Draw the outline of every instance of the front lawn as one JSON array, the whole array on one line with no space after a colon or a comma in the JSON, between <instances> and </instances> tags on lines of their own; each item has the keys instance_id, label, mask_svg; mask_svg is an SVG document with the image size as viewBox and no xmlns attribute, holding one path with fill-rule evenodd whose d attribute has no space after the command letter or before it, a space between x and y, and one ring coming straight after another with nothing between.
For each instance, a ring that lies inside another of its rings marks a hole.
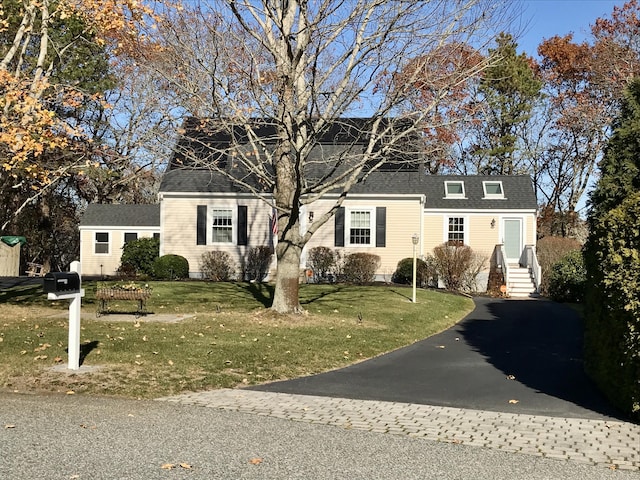
<instances>
[{"instance_id":1,"label":"front lawn","mask_svg":"<svg viewBox=\"0 0 640 480\"><path fill-rule=\"evenodd\" d=\"M81 336L84 366L100 367L89 373L75 374L66 369L68 325L66 301L50 302L39 287L22 287L0 292L0 388L20 392L40 390L150 398L183 392L254 384L312 374L344 366L412 343L446 329L472 310L473 302L466 297L419 289L415 306L410 301L412 289L398 286L301 285L300 299L308 315L292 316L275 315L267 309L272 286L264 284L188 282L150 282L153 296L146 307L154 314L194 315L174 323L156 322L144 317L127 316L127 321L116 321L108 315L95 319L95 283L88 282L84 284L87 294L83 301ZM122 311L135 311L134 303L116 302L109 307Z\"/></svg>"}]
</instances>

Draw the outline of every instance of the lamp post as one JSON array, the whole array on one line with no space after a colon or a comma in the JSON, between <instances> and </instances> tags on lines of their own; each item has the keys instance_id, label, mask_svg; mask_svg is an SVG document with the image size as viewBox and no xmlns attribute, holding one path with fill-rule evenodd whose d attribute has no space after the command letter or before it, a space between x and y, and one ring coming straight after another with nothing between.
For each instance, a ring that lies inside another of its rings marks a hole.
<instances>
[{"instance_id":1,"label":"lamp post","mask_svg":"<svg viewBox=\"0 0 640 480\"><path fill-rule=\"evenodd\" d=\"M416 304L416 280L417 266L416 249L419 239L418 233L414 233L411 238L412 238L413 248L413 260L412 295L412 302Z\"/></svg>"}]
</instances>

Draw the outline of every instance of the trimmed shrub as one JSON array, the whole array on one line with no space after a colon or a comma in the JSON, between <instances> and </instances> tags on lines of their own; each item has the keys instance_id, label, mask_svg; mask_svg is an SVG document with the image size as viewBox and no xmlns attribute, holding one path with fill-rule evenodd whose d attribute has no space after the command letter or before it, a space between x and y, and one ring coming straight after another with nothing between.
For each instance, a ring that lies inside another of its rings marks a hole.
<instances>
[{"instance_id":1,"label":"trimmed shrub","mask_svg":"<svg viewBox=\"0 0 640 480\"><path fill-rule=\"evenodd\" d=\"M346 282L351 283L360 284L360 285L373 282L375 279L375 273L379 267L381 260L378 255L366 253L354 253L345 256L342 274Z\"/></svg>"},{"instance_id":2,"label":"trimmed shrub","mask_svg":"<svg viewBox=\"0 0 640 480\"><path fill-rule=\"evenodd\" d=\"M155 261L159 256L159 240L155 238L140 238L136 240L127 242L124 246L121 258L121 264L118 270L124 275L131 276L145 275L149 276L153 276L153 266Z\"/></svg>"},{"instance_id":3,"label":"trimmed shrub","mask_svg":"<svg viewBox=\"0 0 640 480\"><path fill-rule=\"evenodd\" d=\"M466 278L473 264L474 258L474 254L471 248L465 245L450 245L446 242L433 248L435 266L438 273L438 277L443 281L446 289L453 291L461 291L467 282Z\"/></svg>"},{"instance_id":4,"label":"trimmed shrub","mask_svg":"<svg viewBox=\"0 0 640 480\"><path fill-rule=\"evenodd\" d=\"M566 256L569 252L581 250L581 246L579 242L573 238L548 236L542 238L537 242L536 251L537 256L542 272L542 282L540 286L540 293L546 296L549 295L549 281L552 269L555 264Z\"/></svg>"},{"instance_id":5,"label":"trimmed shrub","mask_svg":"<svg viewBox=\"0 0 640 480\"><path fill-rule=\"evenodd\" d=\"M396 269L392 276L392 282L402 284L413 284L413 257L409 257L403 259L398 262ZM416 262L416 285L422 287L427 285L436 275L432 265L430 265L425 261L417 257Z\"/></svg>"},{"instance_id":6,"label":"trimmed shrub","mask_svg":"<svg viewBox=\"0 0 640 480\"><path fill-rule=\"evenodd\" d=\"M327 247L319 246L309 250L307 258L307 267L313 271L314 281L327 281L331 278L336 276L337 270L337 264L339 256L337 252Z\"/></svg>"},{"instance_id":7,"label":"trimmed shrub","mask_svg":"<svg viewBox=\"0 0 640 480\"><path fill-rule=\"evenodd\" d=\"M213 281L229 281L234 277L236 269L232 258L227 252L221 251L209 251L202 254L200 264L201 262L201 270L205 279Z\"/></svg>"},{"instance_id":8,"label":"trimmed shrub","mask_svg":"<svg viewBox=\"0 0 640 480\"><path fill-rule=\"evenodd\" d=\"M262 282L267 276L272 259L272 248L265 246L257 246L249 249L247 257L246 270L246 274L247 280L252 281Z\"/></svg>"},{"instance_id":9,"label":"trimmed shrub","mask_svg":"<svg viewBox=\"0 0 640 480\"><path fill-rule=\"evenodd\" d=\"M586 284L586 272L582 252L578 250L573 250L567 254L559 261L554 264L548 275L548 294L553 300L561 302L581 302L584 300Z\"/></svg>"},{"instance_id":10,"label":"trimmed shrub","mask_svg":"<svg viewBox=\"0 0 640 480\"><path fill-rule=\"evenodd\" d=\"M189 264L186 258L178 255L170 254L157 258L153 267L154 277L159 279L168 280L181 279L188 278L189 274Z\"/></svg>"}]
</instances>

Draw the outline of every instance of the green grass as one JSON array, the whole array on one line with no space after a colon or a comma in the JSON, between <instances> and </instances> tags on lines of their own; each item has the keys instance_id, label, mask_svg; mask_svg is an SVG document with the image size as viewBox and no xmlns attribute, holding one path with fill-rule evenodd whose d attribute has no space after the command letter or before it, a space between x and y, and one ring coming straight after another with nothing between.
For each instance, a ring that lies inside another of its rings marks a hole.
<instances>
[{"instance_id":1,"label":"green grass","mask_svg":"<svg viewBox=\"0 0 640 480\"><path fill-rule=\"evenodd\" d=\"M129 322L115 322L108 315L95 319L93 315L82 321L81 340L84 357L83 365L101 367L92 373L75 374L65 369L54 371L51 367L67 363L67 301L49 302L39 287L23 287L0 293L0 388L21 391L67 391L149 398L189 391L255 384L316 373L340 367L396 349L432 335L454 324L473 308L473 302L466 297L419 289L416 304L410 303L411 289L397 286L301 285L300 300L308 314L296 316L277 315L267 309L273 286L263 284L187 282L151 282L153 293L147 309L154 313L195 314L176 323L153 322L131 315ZM83 301L83 312L95 312L95 284L85 283L87 294ZM117 310L135 311L135 303L118 302Z\"/></svg>"}]
</instances>

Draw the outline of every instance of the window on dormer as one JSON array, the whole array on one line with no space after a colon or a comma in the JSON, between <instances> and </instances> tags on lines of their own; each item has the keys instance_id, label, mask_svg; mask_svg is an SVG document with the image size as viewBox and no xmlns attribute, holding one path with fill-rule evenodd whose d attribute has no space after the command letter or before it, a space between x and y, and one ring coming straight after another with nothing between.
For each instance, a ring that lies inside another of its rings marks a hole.
<instances>
[{"instance_id":1,"label":"window on dormer","mask_svg":"<svg viewBox=\"0 0 640 480\"><path fill-rule=\"evenodd\" d=\"M460 181L445 181L445 188L446 198L465 198L464 182Z\"/></svg>"},{"instance_id":2,"label":"window on dormer","mask_svg":"<svg viewBox=\"0 0 640 480\"><path fill-rule=\"evenodd\" d=\"M499 199L504 198L503 186L501 181L483 181L484 198L495 199Z\"/></svg>"}]
</instances>

